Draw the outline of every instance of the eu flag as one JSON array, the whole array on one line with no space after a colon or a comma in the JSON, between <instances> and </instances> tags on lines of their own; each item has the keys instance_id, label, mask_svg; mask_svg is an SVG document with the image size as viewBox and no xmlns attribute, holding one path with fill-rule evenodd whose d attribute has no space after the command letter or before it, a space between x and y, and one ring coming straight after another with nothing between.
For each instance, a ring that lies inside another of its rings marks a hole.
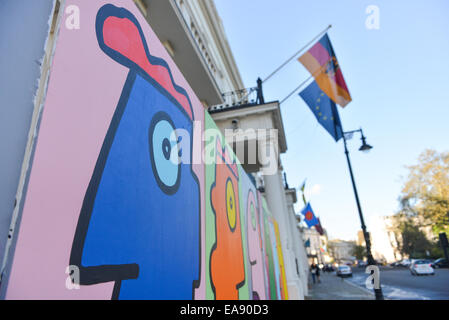
<instances>
[{"instance_id":1,"label":"eu flag","mask_svg":"<svg viewBox=\"0 0 449 320\"><path fill-rule=\"evenodd\" d=\"M318 220L314 214L310 204L309 202L304 209L300 212L305 216L305 219L304 220L309 228L318 224L319 223Z\"/></svg>"},{"instance_id":2,"label":"eu flag","mask_svg":"<svg viewBox=\"0 0 449 320\"><path fill-rule=\"evenodd\" d=\"M335 103L323 92L314 80L310 85L299 94L309 107L312 111L320 124L327 130L332 137L337 141L342 137L342 128L338 112Z\"/></svg>"}]
</instances>

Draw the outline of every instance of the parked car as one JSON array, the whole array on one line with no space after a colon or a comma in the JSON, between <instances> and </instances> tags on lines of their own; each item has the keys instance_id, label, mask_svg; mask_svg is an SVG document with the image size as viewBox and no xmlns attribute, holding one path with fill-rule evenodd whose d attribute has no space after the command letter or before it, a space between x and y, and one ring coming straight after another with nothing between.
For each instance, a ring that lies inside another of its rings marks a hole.
<instances>
[{"instance_id":1,"label":"parked car","mask_svg":"<svg viewBox=\"0 0 449 320\"><path fill-rule=\"evenodd\" d=\"M422 259L418 260L412 260L412 261L409 268L412 275L435 275L434 270L428 260L427 261Z\"/></svg>"},{"instance_id":2,"label":"parked car","mask_svg":"<svg viewBox=\"0 0 449 320\"><path fill-rule=\"evenodd\" d=\"M324 267L323 271L326 272L333 272L334 270L334 269L331 264L326 264Z\"/></svg>"},{"instance_id":3,"label":"parked car","mask_svg":"<svg viewBox=\"0 0 449 320\"><path fill-rule=\"evenodd\" d=\"M400 262L400 266L407 267L409 267L411 265L411 261L408 259L404 259Z\"/></svg>"},{"instance_id":4,"label":"parked car","mask_svg":"<svg viewBox=\"0 0 449 320\"><path fill-rule=\"evenodd\" d=\"M336 275L340 277L352 277L352 271L351 267L350 267L346 265L342 265L337 268Z\"/></svg>"},{"instance_id":5,"label":"parked car","mask_svg":"<svg viewBox=\"0 0 449 320\"><path fill-rule=\"evenodd\" d=\"M389 264L391 265L389 266L394 267L399 267L400 265L400 261L397 261Z\"/></svg>"},{"instance_id":6,"label":"parked car","mask_svg":"<svg viewBox=\"0 0 449 320\"><path fill-rule=\"evenodd\" d=\"M443 258L440 258L431 263L431 264L434 269L437 268L449 268L449 264L447 260Z\"/></svg>"},{"instance_id":7,"label":"parked car","mask_svg":"<svg viewBox=\"0 0 449 320\"><path fill-rule=\"evenodd\" d=\"M359 267L365 267L367 266L367 262L362 260L358 260L356 264L358 268Z\"/></svg>"}]
</instances>

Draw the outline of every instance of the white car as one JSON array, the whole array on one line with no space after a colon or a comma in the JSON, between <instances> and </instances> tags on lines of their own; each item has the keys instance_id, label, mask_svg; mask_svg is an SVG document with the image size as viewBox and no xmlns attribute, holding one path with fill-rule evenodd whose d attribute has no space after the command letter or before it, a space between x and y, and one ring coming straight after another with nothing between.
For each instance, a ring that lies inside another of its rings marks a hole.
<instances>
[{"instance_id":1,"label":"white car","mask_svg":"<svg viewBox=\"0 0 449 320\"><path fill-rule=\"evenodd\" d=\"M352 277L352 271L351 267L350 267L346 265L342 265L337 268L336 275L340 277Z\"/></svg>"},{"instance_id":2,"label":"white car","mask_svg":"<svg viewBox=\"0 0 449 320\"><path fill-rule=\"evenodd\" d=\"M414 260L410 265L410 271L412 275L435 275L434 270L429 262L425 260Z\"/></svg>"}]
</instances>

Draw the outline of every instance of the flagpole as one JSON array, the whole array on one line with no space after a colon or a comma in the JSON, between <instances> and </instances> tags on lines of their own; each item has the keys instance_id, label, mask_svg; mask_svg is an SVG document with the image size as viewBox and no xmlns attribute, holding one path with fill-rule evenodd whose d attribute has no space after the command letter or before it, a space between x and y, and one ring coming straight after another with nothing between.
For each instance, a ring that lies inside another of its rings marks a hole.
<instances>
[{"instance_id":1,"label":"flagpole","mask_svg":"<svg viewBox=\"0 0 449 320\"><path fill-rule=\"evenodd\" d=\"M268 76L262 81L265 82L268 80L275 74L280 70L287 64L308 47L314 42L321 36L329 30L332 26L333 25L330 25L327 27L316 36L308 43L293 55L282 64Z\"/></svg>"},{"instance_id":2,"label":"flagpole","mask_svg":"<svg viewBox=\"0 0 449 320\"><path fill-rule=\"evenodd\" d=\"M312 74L297 87L281 101L279 104L280 105L282 104L287 100L296 92L301 88L313 77L314 77L314 74Z\"/></svg>"},{"instance_id":3,"label":"flagpole","mask_svg":"<svg viewBox=\"0 0 449 320\"><path fill-rule=\"evenodd\" d=\"M331 28L332 28L332 25L329 25L322 31L304 46L293 55L289 58L277 68L269 75L263 80L262 79L262 84L266 82L267 81L278 72L286 65L303 51L307 48L313 43L321 36L325 33ZM254 88L251 88L249 92L243 97L239 100L239 103L246 99L254 90ZM295 89L298 90L299 88Z\"/></svg>"}]
</instances>

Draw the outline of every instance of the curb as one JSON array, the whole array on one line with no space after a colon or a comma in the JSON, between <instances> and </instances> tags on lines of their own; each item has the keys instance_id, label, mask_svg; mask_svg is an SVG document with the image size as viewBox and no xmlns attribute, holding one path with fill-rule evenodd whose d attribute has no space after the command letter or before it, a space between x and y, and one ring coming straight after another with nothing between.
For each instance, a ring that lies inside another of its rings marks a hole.
<instances>
[{"instance_id":1,"label":"curb","mask_svg":"<svg viewBox=\"0 0 449 320\"><path fill-rule=\"evenodd\" d=\"M366 288L360 287L360 286L353 283L349 281L345 280L343 280L347 283L364 291L368 293L374 297L375 297L375 295L373 291ZM384 300L390 300L392 299L388 298L384 295Z\"/></svg>"},{"instance_id":2,"label":"curb","mask_svg":"<svg viewBox=\"0 0 449 320\"><path fill-rule=\"evenodd\" d=\"M373 292L370 290L366 288L364 288L351 282L347 280L343 279L345 282L345 283L349 284L354 287L359 289L369 294L374 297L375 296Z\"/></svg>"}]
</instances>

